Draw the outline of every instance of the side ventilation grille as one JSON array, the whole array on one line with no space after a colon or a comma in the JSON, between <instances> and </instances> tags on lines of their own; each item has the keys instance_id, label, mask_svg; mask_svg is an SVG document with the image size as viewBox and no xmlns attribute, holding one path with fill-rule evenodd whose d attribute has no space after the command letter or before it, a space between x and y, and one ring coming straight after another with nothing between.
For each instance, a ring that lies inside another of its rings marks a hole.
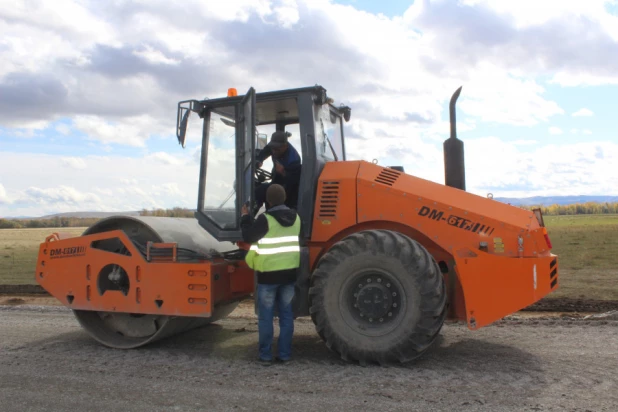
<instances>
[{"instance_id":1,"label":"side ventilation grille","mask_svg":"<svg viewBox=\"0 0 618 412\"><path fill-rule=\"evenodd\" d=\"M319 215L318 213L319 218L332 218L336 217L337 213L339 196L339 186L340 182L336 181L331 182L323 182L320 196Z\"/></svg>"},{"instance_id":2,"label":"side ventilation grille","mask_svg":"<svg viewBox=\"0 0 618 412\"><path fill-rule=\"evenodd\" d=\"M398 178L399 177L401 173L395 170L387 168L384 168L375 180L378 183L384 184L385 185L392 186Z\"/></svg>"}]
</instances>

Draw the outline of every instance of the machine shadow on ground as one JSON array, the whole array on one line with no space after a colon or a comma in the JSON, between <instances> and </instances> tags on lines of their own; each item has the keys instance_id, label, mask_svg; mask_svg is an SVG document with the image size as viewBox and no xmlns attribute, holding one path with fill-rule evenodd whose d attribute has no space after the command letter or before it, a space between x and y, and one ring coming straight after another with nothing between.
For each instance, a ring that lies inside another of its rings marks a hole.
<instances>
[{"instance_id":1,"label":"machine shadow on ground","mask_svg":"<svg viewBox=\"0 0 618 412\"><path fill-rule=\"evenodd\" d=\"M296 363L322 365L336 365L354 368L378 368L416 369L420 368L435 369L436 367L454 370L464 367L467 373L494 371L517 370L542 373L541 362L537 357L514 346L491 342L489 336L487 340L476 337L458 336L453 332L461 327L457 326L453 327L445 326L432 347L421 358L406 364L393 363L381 366L377 364L360 365L356 362L347 362L341 359L338 354L330 350L314 330L312 322L304 320L297 321L295 334L293 340L293 352ZM228 320L224 325L219 322L179 334L137 349L139 351L167 351L172 357L175 352L202 358L210 358L228 361L252 362L256 360L258 339L257 320L251 319L235 319L231 325ZM274 327L273 351L277 349L278 326Z\"/></svg>"},{"instance_id":2,"label":"machine shadow on ground","mask_svg":"<svg viewBox=\"0 0 618 412\"><path fill-rule=\"evenodd\" d=\"M159 377L166 376L171 369L183 377L230 379L239 382L249 379L272 379L274 374L294 380L331 382L340 388L358 385L368 388L383 385L403 397L408 389L439 387L451 388L457 392L473 394L485 387L496 388L492 396L500 399L516 390L522 400L534 400L547 389L546 369L551 369L550 365L544 365L538 357L515 346L496 342L490 333L471 338L460 326L445 326L434 346L419 359L408 364L372 365L363 366L341 360L337 354L329 350L313 329L311 322L301 321L297 323L297 331L293 341L294 363L290 365L277 365L265 368L257 362L257 321L253 319L229 319L162 340L137 349L128 350L110 349L98 343L81 330L49 335L45 338L0 351L4 362L13 365L28 364L43 368L54 368L64 365L72 370L85 369L129 378L142 373ZM148 364L148 370L143 372L140 365ZM275 326L275 349L277 331Z\"/></svg>"},{"instance_id":3,"label":"machine shadow on ground","mask_svg":"<svg viewBox=\"0 0 618 412\"><path fill-rule=\"evenodd\" d=\"M193 357L219 359L229 361L255 361L257 354L258 335L257 330L257 319L235 319L211 324L151 343L140 348L127 350L107 348L92 338L83 330L69 332L33 342L18 348L7 348L10 351L29 347L36 351L55 344L63 345L66 351L79 352L81 348L86 348L90 351L109 351L130 354L146 354L151 351L168 352L172 357L176 352ZM453 369L465 363L467 372L478 370L504 370L506 366L512 366L531 371L541 371L541 364L537 357L516 347L492 342L481 338L471 338L454 334L455 327L445 326L432 347L419 359L403 365L397 363L382 365L383 367L404 369L431 368L441 365ZM305 321L297 321L295 334L293 340L293 349L295 361L301 363L328 364L355 367L382 367L377 364L360 365L355 362L346 362L328 348L316 332L311 329L313 323ZM277 348L278 327L275 326L273 349Z\"/></svg>"}]
</instances>

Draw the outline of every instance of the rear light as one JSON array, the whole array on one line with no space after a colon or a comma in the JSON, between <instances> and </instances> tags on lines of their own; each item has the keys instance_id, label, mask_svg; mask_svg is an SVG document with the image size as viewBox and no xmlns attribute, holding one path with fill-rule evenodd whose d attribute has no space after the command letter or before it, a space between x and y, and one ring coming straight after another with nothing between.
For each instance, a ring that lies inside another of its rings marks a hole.
<instances>
[{"instance_id":1,"label":"rear light","mask_svg":"<svg viewBox=\"0 0 618 412\"><path fill-rule=\"evenodd\" d=\"M544 226L543 229L542 229L545 240L549 249L552 249L552 244L550 240L548 235L547 230Z\"/></svg>"}]
</instances>

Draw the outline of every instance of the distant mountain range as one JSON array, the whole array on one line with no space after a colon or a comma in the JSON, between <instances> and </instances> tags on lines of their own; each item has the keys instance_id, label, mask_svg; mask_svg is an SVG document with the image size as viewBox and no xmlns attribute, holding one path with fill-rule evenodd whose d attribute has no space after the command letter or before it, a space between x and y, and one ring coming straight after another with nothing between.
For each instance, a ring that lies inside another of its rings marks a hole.
<instances>
[{"instance_id":1,"label":"distant mountain range","mask_svg":"<svg viewBox=\"0 0 618 412\"><path fill-rule=\"evenodd\" d=\"M116 215L122 215L139 216L139 211L128 211L123 212L71 212L49 215L41 217L41 219L44 219L57 217L61 218L62 217L88 218L102 218L111 216Z\"/></svg>"},{"instance_id":2,"label":"distant mountain range","mask_svg":"<svg viewBox=\"0 0 618 412\"><path fill-rule=\"evenodd\" d=\"M519 198L495 198L493 199L504 203L508 203L515 206L532 206L537 205L546 206L550 206L555 204L560 205L564 205L584 203L592 202L597 203L609 203L618 202L618 196L535 196L537 197Z\"/></svg>"},{"instance_id":3,"label":"distant mountain range","mask_svg":"<svg viewBox=\"0 0 618 412\"><path fill-rule=\"evenodd\" d=\"M6 217L6 219L51 219L56 217L60 218L64 217L69 218L103 218L116 215L120 215L139 216L140 211L133 211L111 212L94 212L84 211L82 212L70 212L47 215L38 217L26 216L20 216Z\"/></svg>"},{"instance_id":4,"label":"distant mountain range","mask_svg":"<svg viewBox=\"0 0 618 412\"><path fill-rule=\"evenodd\" d=\"M550 206L555 204L560 205L564 205L593 202L600 203L609 203L618 202L618 196L535 196L537 197L519 198L496 197L494 200L510 204L516 206L532 206L536 205L545 206ZM22 216L4 217L7 219L45 219L57 217L94 218L103 218L115 215L122 215L139 216L139 211L109 212L91 212L85 211L83 212L71 212L48 215L40 217Z\"/></svg>"}]
</instances>

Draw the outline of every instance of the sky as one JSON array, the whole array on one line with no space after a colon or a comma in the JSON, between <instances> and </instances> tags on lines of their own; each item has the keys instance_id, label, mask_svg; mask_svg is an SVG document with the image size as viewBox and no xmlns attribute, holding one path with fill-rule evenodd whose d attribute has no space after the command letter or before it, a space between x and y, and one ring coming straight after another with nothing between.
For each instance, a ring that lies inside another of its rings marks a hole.
<instances>
[{"instance_id":1,"label":"sky","mask_svg":"<svg viewBox=\"0 0 618 412\"><path fill-rule=\"evenodd\" d=\"M185 149L178 144L175 134L177 102L182 100L223 97L232 86L242 95L252 86L259 92L322 84L336 103L352 107L351 121L345 125L347 160L376 160L382 165L403 165L407 173L444 184L443 141L449 136L448 103L456 88L463 86L457 105L458 136L465 144L466 190L479 196L512 197L571 195L618 195L618 133L614 113L618 84L618 2L591 0L521 0L514 2L479 0L370 1L366 0L247 0L166 2L162 1L17 0L0 2L0 161L0 216L34 216L73 211L121 211L173 207L196 207L200 143L197 115L191 123ZM227 151L212 162L226 163Z\"/></svg>"}]
</instances>

